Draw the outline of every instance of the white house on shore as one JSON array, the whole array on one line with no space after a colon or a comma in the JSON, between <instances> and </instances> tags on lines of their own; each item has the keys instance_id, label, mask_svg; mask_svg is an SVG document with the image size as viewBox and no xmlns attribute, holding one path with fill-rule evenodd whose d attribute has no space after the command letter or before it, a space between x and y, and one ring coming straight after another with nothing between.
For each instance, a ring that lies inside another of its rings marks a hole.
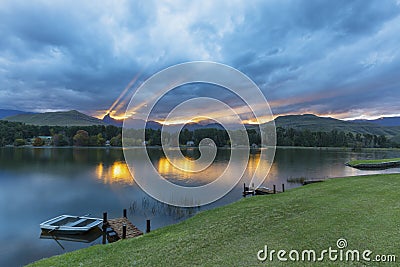
<instances>
[{"instance_id":1,"label":"white house on shore","mask_svg":"<svg viewBox=\"0 0 400 267\"><path fill-rule=\"evenodd\" d=\"M194 146L195 145L194 141L187 141L186 146Z\"/></svg>"}]
</instances>

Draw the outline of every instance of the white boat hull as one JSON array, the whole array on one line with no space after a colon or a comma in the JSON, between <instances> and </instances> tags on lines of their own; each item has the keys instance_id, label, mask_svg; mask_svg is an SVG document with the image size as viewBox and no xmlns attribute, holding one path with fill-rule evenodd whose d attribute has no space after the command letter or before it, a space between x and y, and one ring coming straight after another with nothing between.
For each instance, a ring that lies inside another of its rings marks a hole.
<instances>
[{"instance_id":1,"label":"white boat hull","mask_svg":"<svg viewBox=\"0 0 400 267\"><path fill-rule=\"evenodd\" d=\"M40 224L40 228L44 231L50 232L54 232L70 234L82 234L96 227L102 223L102 219L83 216L62 215L46 221Z\"/></svg>"}]
</instances>

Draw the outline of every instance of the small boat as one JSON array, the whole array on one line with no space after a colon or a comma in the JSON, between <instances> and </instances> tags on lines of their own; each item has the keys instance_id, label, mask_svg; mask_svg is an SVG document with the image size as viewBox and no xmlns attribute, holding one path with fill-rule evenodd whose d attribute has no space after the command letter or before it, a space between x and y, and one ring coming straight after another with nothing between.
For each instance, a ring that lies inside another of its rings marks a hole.
<instances>
[{"instance_id":1,"label":"small boat","mask_svg":"<svg viewBox=\"0 0 400 267\"><path fill-rule=\"evenodd\" d=\"M103 221L102 219L83 216L63 215L56 217L46 221L40 224L40 228L44 231L51 232L63 233L72 234L82 234L100 225Z\"/></svg>"}]
</instances>

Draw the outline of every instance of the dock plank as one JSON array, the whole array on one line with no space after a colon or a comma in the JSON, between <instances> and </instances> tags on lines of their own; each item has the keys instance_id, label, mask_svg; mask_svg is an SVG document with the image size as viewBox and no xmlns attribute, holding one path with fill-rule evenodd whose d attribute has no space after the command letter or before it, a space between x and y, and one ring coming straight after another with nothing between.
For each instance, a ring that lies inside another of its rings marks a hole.
<instances>
[{"instance_id":1,"label":"dock plank","mask_svg":"<svg viewBox=\"0 0 400 267\"><path fill-rule=\"evenodd\" d=\"M112 228L117 235L118 239L122 239L123 234L123 226L125 223L126 227L126 238L133 238L144 234L126 218L122 217L123 218L117 218L108 220L107 223L108 227Z\"/></svg>"}]
</instances>

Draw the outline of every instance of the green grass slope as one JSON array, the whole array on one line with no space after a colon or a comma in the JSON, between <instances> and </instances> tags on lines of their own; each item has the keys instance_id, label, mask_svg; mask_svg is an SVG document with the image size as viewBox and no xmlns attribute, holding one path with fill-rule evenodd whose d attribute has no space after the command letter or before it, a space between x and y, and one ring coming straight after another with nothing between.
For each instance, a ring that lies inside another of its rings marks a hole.
<instances>
[{"instance_id":1,"label":"green grass slope","mask_svg":"<svg viewBox=\"0 0 400 267\"><path fill-rule=\"evenodd\" d=\"M348 132L359 133L364 134L362 133L377 135L385 135L391 137L400 134L400 127L389 127L381 126L367 122L363 123L359 123L339 120L334 118L320 117L310 114L306 114L304 115L295 115L281 116L276 118L275 121L276 127L289 128L299 129L303 130L307 129L313 132L321 131L322 132L329 132L333 130Z\"/></svg>"},{"instance_id":2,"label":"green grass slope","mask_svg":"<svg viewBox=\"0 0 400 267\"><path fill-rule=\"evenodd\" d=\"M181 223L156 230L139 238L120 241L107 245L99 245L36 262L32 266L204 266L285 266L289 264L299 266L309 266L311 262L281 262L277 261L260 263L257 258L257 252L267 245L269 249L289 251L293 249L300 251L307 249L319 251L330 248L337 249L336 243L339 238L345 238L348 245L346 249L372 250L371 258L378 254L386 254L397 255L397 262L400 258L400 233L400 173L391 175L377 175L332 179L322 183L309 185L291 190L282 194L252 197L244 199L230 205L203 212ZM330 266L376 266L378 262L340 262L324 261L319 265ZM392 262L384 266L394 266Z\"/></svg>"},{"instance_id":3,"label":"green grass slope","mask_svg":"<svg viewBox=\"0 0 400 267\"><path fill-rule=\"evenodd\" d=\"M20 114L4 118L3 120L18 122L35 125L44 126L81 126L102 125L106 125L102 120L86 115L75 110L63 112L50 112L34 114Z\"/></svg>"},{"instance_id":4,"label":"green grass slope","mask_svg":"<svg viewBox=\"0 0 400 267\"><path fill-rule=\"evenodd\" d=\"M348 163L350 166L354 166L360 164L377 164L381 163L396 162L400 162L400 158L390 158L392 159L387 159L369 160L356 160L348 162Z\"/></svg>"}]
</instances>

